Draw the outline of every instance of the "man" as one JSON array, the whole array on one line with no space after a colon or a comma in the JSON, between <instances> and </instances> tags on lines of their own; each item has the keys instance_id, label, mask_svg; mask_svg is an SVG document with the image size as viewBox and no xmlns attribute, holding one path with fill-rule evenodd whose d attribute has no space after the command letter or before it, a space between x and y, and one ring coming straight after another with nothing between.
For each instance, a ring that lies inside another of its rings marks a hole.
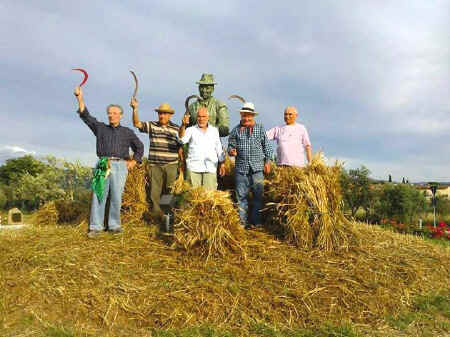
<instances>
[{"instance_id":1,"label":"man","mask_svg":"<svg viewBox=\"0 0 450 337\"><path fill-rule=\"evenodd\" d=\"M92 238L96 236L105 229L104 222L105 208L108 192L110 195L110 203L108 227L108 231L114 233L118 233L122 232L120 216L120 211L122 200L122 195L128 172L131 169L136 165L136 161L140 163L143 154L144 148L142 143L131 129L121 126L120 122L123 116L123 109L118 105L111 104L106 108L109 124L102 123L89 114L87 107L85 105L81 88L76 86L74 93L78 101L79 108L78 111L80 117L83 121L92 131L97 138L96 145L97 156L102 159L98 162L108 163L109 169L109 173L104 181L104 185L99 197L95 192L93 194L88 236ZM131 160L129 153L129 147L133 150L134 154ZM97 172L100 168L98 164Z\"/></svg>"},{"instance_id":2,"label":"man","mask_svg":"<svg viewBox=\"0 0 450 337\"><path fill-rule=\"evenodd\" d=\"M219 131L220 137L225 137L229 135L229 114L225 104L212 96L216 83L212 74L203 73L199 82L195 82L199 85L199 91L201 99L189 105L189 113L190 117L189 122L189 126L193 126L197 124L197 114L199 107L206 107L209 114L209 125L216 127Z\"/></svg>"},{"instance_id":3,"label":"man","mask_svg":"<svg viewBox=\"0 0 450 337\"><path fill-rule=\"evenodd\" d=\"M296 122L298 114L297 109L292 106L288 106L284 112L284 118L286 125L282 126L278 126L268 130L266 134L269 140L276 140L278 146L277 151L277 165L282 166L288 166L305 167L305 162L304 158L306 151L306 156L308 163L311 161L312 155L311 144L307 130L304 125Z\"/></svg>"},{"instance_id":4,"label":"man","mask_svg":"<svg viewBox=\"0 0 450 337\"><path fill-rule=\"evenodd\" d=\"M161 194L173 184L177 177L179 157L182 157L182 151L178 138L179 126L169 121L175 112L168 103L163 103L155 110L158 114L158 121L140 122L138 115L138 101L132 97L130 105L133 110L133 124L140 132L149 134L150 146L148 159L150 166L150 170L149 174L150 178L152 209L153 216L160 219L163 213L160 207L160 200Z\"/></svg>"},{"instance_id":5,"label":"man","mask_svg":"<svg viewBox=\"0 0 450 337\"><path fill-rule=\"evenodd\" d=\"M236 156L235 165L235 183L236 195L239 206L239 214L242 226L247 229L251 229L251 223L259 227L262 223L260 211L263 205L264 178L263 171L267 174L270 173L270 161L272 157L272 147L266 135L263 125L255 122L254 118L256 114L253 103L247 101L240 110L241 118L240 124L235 127L231 132L228 141L228 152L230 156ZM251 217L248 220L248 195L250 188L253 193L253 205Z\"/></svg>"},{"instance_id":6,"label":"man","mask_svg":"<svg viewBox=\"0 0 450 337\"><path fill-rule=\"evenodd\" d=\"M207 108L200 107L197 114L197 125L186 128L189 122L189 116L184 116L179 133L180 138L182 144L189 144L189 149L188 156L186 160L189 180L193 187L203 186L207 190L217 190L217 166L219 162L219 176L225 176L225 170L224 161L225 157L219 135L218 129L208 124L209 116Z\"/></svg>"}]
</instances>

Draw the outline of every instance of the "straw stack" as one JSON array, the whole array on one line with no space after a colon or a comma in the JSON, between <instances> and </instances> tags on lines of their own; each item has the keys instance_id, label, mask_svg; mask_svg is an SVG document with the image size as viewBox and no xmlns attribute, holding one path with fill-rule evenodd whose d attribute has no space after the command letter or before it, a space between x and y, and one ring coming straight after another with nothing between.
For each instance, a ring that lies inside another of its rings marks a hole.
<instances>
[{"instance_id":1,"label":"straw stack","mask_svg":"<svg viewBox=\"0 0 450 337\"><path fill-rule=\"evenodd\" d=\"M326 166L318 152L313 158L311 162L306 168L286 167L278 167L274 168L272 176L266 183L266 197L268 201L271 225L274 230L280 232L287 241L307 250L318 248L328 252L343 249L347 249L358 244L357 233L353 225L344 215L339 179L341 168L337 163L333 166Z\"/></svg>"},{"instance_id":2,"label":"straw stack","mask_svg":"<svg viewBox=\"0 0 450 337\"><path fill-rule=\"evenodd\" d=\"M187 190L182 198L186 201L181 205L181 208L174 211L174 238L177 245L187 251L195 251L200 255L208 258L212 255L216 255L223 256L231 252L245 254L240 241L243 235L238 214L236 209L233 204L228 192L218 191L208 191L201 187Z\"/></svg>"},{"instance_id":3,"label":"straw stack","mask_svg":"<svg viewBox=\"0 0 450 337\"><path fill-rule=\"evenodd\" d=\"M122 198L122 221L128 223L132 223L136 224L142 222L145 213L149 213L149 204L147 200L147 191L149 188L149 184L148 173L150 168L148 162L144 160L142 164L129 171Z\"/></svg>"}]
</instances>

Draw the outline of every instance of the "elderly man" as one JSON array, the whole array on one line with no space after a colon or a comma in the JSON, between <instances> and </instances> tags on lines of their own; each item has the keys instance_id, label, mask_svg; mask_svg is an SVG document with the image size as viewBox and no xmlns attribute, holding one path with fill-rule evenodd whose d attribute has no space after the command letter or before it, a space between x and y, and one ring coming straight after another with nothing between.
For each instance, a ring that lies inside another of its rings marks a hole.
<instances>
[{"instance_id":1,"label":"elderly man","mask_svg":"<svg viewBox=\"0 0 450 337\"><path fill-rule=\"evenodd\" d=\"M189 144L189 149L188 156L186 160L189 179L193 187L203 186L207 190L217 190L217 166L219 162L219 175L224 176L225 172L224 161L225 157L219 135L218 129L208 124L209 116L207 108L200 107L197 114L197 125L186 128L189 122L189 116L185 116L182 121L182 125L179 132L180 139L183 144Z\"/></svg>"},{"instance_id":2,"label":"elderly man","mask_svg":"<svg viewBox=\"0 0 450 337\"><path fill-rule=\"evenodd\" d=\"M212 74L203 73L199 82L195 82L199 85L199 91L201 99L189 105L189 113L190 117L189 122L189 126L193 126L197 124L197 114L199 107L206 107L209 114L209 125L216 127L218 129L220 137L225 137L229 135L229 114L225 104L212 96L216 83Z\"/></svg>"},{"instance_id":3,"label":"elderly man","mask_svg":"<svg viewBox=\"0 0 450 337\"><path fill-rule=\"evenodd\" d=\"M182 151L178 138L179 126L170 121L175 111L166 103L162 104L154 110L158 113L158 121L140 122L138 115L138 101L132 97L130 104L133 110L133 124L140 132L149 134L150 143L148 160L150 165L150 170L149 174L150 178L152 209L153 217L160 218L163 214L160 205L160 198L163 191L168 189L176 179L178 170L179 157L182 157Z\"/></svg>"},{"instance_id":4,"label":"elderly man","mask_svg":"<svg viewBox=\"0 0 450 337\"><path fill-rule=\"evenodd\" d=\"M109 174L100 173L102 181L102 190L99 194L93 193L88 236L92 238L96 236L105 229L104 223L105 207L108 194L110 195L110 204L108 226L108 231L114 233L122 233L120 214L122 195L128 172L131 169L136 165L136 162L140 162L143 154L144 148L142 143L131 129L121 126L120 122L123 116L123 109L118 105L111 104L107 108L107 112L109 124L102 123L89 114L87 107L85 105L82 91L80 87L76 87L74 93L78 101L79 108L78 111L80 117L83 121L92 131L97 139L96 144L97 156L101 158L97 166L96 174L100 169L99 165L101 162L106 169L108 165ZM129 147L133 150L134 154L131 160L129 153Z\"/></svg>"},{"instance_id":5,"label":"elderly man","mask_svg":"<svg viewBox=\"0 0 450 337\"><path fill-rule=\"evenodd\" d=\"M228 152L230 156L236 156L235 165L235 185L236 195L239 206L239 213L242 226L247 229L251 228L252 224L259 227L262 223L260 211L261 211L263 204L264 177L263 172L267 174L270 173L270 161L272 157L272 147L266 135L263 125L255 122L254 118L256 114L253 103L246 102L240 110L241 118L240 124L235 127L231 132L228 141ZM253 193L253 205L251 217L248 220L248 195L250 188Z\"/></svg>"},{"instance_id":6,"label":"elderly man","mask_svg":"<svg viewBox=\"0 0 450 337\"><path fill-rule=\"evenodd\" d=\"M277 151L277 165L282 166L292 166L301 167L305 166L305 151L308 162L310 162L312 157L311 144L307 130L304 125L295 122L298 115L297 108L290 106L284 110L284 118L286 125L272 128L266 132L266 134L269 140L275 140L278 146Z\"/></svg>"}]
</instances>

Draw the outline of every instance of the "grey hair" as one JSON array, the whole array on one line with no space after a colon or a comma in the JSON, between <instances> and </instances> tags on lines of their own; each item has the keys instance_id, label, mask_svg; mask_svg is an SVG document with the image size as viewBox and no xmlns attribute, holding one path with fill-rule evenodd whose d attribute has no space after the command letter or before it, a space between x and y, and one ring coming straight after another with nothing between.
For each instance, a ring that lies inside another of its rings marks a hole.
<instances>
[{"instance_id":1,"label":"grey hair","mask_svg":"<svg viewBox=\"0 0 450 337\"><path fill-rule=\"evenodd\" d=\"M120 105L114 104L110 104L106 107L106 111L108 114L109 109L113 107L116 107L120 109L120 112L122 116L123 114L123 109Z\"/></svg>"}]
</instances>

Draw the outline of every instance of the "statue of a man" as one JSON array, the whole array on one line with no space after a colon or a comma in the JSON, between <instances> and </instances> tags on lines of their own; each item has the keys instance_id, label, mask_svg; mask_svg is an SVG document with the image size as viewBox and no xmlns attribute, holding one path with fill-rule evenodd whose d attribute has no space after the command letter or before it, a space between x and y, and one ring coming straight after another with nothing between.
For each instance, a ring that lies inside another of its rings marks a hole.
<instances>
[{"instance_id":1,"label":"statue of a man","mask_svg":"<svg viewBox=\"0 0 450 337\"><path fill-rule=\"evenodd\" d=\"M214 80L213 74L203 73L199 82L195 82L199 85L199 91L201 99L189 105L189 111L190 119L189 126L193 126L197 124L197 115L199 107L206 107L209 114L209 125L216 127L219 131L220 137L225 137L229 135L229 114L226 104L212 96L214 89L214 85L217 84Z\"/></svg>"}]
</instances>

